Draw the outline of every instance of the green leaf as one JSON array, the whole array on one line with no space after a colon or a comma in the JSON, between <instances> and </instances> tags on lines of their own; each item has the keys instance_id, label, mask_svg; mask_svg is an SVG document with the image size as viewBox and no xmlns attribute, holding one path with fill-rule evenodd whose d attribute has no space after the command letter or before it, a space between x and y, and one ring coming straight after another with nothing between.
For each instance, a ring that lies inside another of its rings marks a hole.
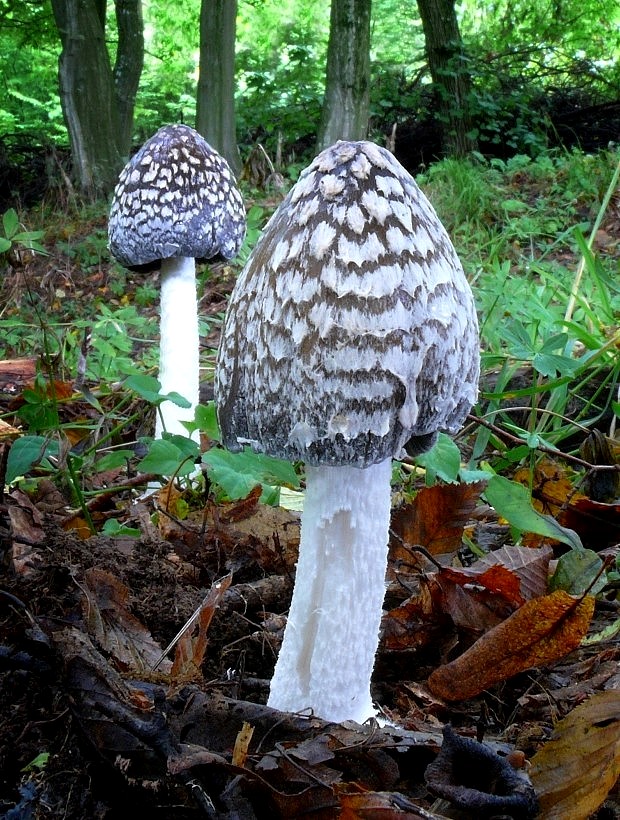
<instances>
[{"instance_id":1,"label":"green leaf","mask_svg":"<svg viewBox=\"0 0 620 820\"><path fill-rule=\"evenodd\" d=\"M559 558L555 572L550 581L550 591L561 589L572 595L577 596L583 595L587 591L594 595L602 590L607 582L606 574L602 572L603 562L599 555L591 550L580 549L567 552Z\"/></svg>"},{"instance_id":2,"label":"green leaf","mask_svg":"<svg viewBox=\"0 0 620 820\"><path fill-rule=\"evenodd\" d=\"M195 468L194 460L185 453L172 441L165 439L159 439L152 442L147 455L138 463L137 467L140 471L153 473L157 475L166 476L176 475L185 476L192 472ZM185 441L191 441L182 437L178 437Z\"/></svg>"},{"instance_id":3,"label":"green leaf","mask_svg":"<svg viewBox=\"0 0 620 820\"><path fill-rule=\"evenodd\" d=\"M143 374L129 376L125 381L125 385L136 393L142 398L153 405L158 405L167 400L182 408L188 408L192 405L187 399L175 391L165 394L161 393L161 383L154 377ZM112 347L110 344L110 355L113 355Z\"/></svg>"},{"instance_id":4,"label":"green leaf","mask_svg":"<svg viewBox=\"0 0 620 820\"><path fill-rule=\"evenodd\" d=\"M154 404L158 404L163 400L160 393L161 385L159 381L154 377L142 374L129 376L124 382L128 389L132 390L148 402Z\"/></svg>"},{"instance_id":5,"label":"green leaf","mask_svg":"<svg viewBox=\"0 0 620 820\"><path fill-rule=\"evenodd\" d=\"M109 470L114 470L126 466L127 462L134 457L134 451L127 449L120 450L115 450L107 453L95 462L95 468L97 472L103 472Z\"/></svg>"},{"instance_id":6,"label":"green leaf","mask_svg":"<svg viewBox=\"0 0 620 820\"><path fill-rule=\"evenodd\" d=\"M12 239L19 227L19 218L14 208L9 208L3 215L3 224L5 235L8 240Z\"/></svg>"},{"instance_id":7,"label":"green leaf","mask_svg":"<svg viewBox=\"0 0 620 820\"><path fill-rule=\"evenodd\" d=\"M105 522L101 533L112 536L119 536L140 537L141 533L140 529L125 526L120 524L117 519L111 518Z\"/></svg>"},{"instance_id":8,"label":"green leaf","mask_svg":"<svg viewBox=\"0 0 620 820\"><path fill-rule=\"evenodd\" d=\"M489 481L484 494L489 504L516 529L523 532L533 533L557 540L568 545L572 548L583 550L583 546L579 537L573 530L563 527L551 516L541 514L532 507L530 493L526 487L499 475L495 475Z\"/></svg>"},{"instance_id":9,"label":"green leaf","mask_svg":"<svg viewBox=\"0 0 620 820\"><path fill-rule=\"evenodd\" d=\"M41 436L25 436L16 440L11 447L8 457L5 480L9 485L19 477L25 475L36 465L40 463L49 456L57 455L59 451L58 443Z\"/></svg>"},{"instance_id":10,"label":"green leaf","mask_svg":"<svg viewBox=\"0 0 620 820\"><path fill-rule=\"evenodd\" d=\"M8 251L11 247L11 242L3 237L0 237L0 253L4 253Z\"/></svg>"},{"instance_id":11,"label":"green leaf","mask_svg":"<svg viewBox=\"0 0 620 820\"><path fill-rule=\"evenodd\" d=\"M212 401L205 405L197 405L195 413L195 425L200 431L205 433L210 440L220 442L221 436L215 406L215 402Z\"/></svg>"},{"instance_id":12,"label":"green leaf","mask_svg":"<svg viewBox=\"0 0 620 820\"><path fill-rule=\"evenodd\" d=\"M210 479L222 489L229 500L244 498L259 484L263 489L263 499L266 504L269 496L273 497L273 485L280 485L295 488L299 486L299 480L291 464L285 461L262 454L254 453L249 447L240 453L234 453L218 448L213 448L202 455L203 463L207 464Z\"/></svg>"},{"instance_id":13,"label":"green leaf","mask_svg":"<svg viewBox=\"0 0 620 820\"><path fill-rule=\"evenodd\" d=\"M557 354L540 352L534 355L532 362L534 369L542 375L546 377L551 377L569 375L573 375L581 366L580 362L567 356Z\"/></svg>"},{"instance_id":14,"label":"green leaf","mask_svg":"<svg viewBox=\"0 0 620 820\"><path fill-rule=\"evenodd\" d=\"M425 468L427 475L427 484L432 484L437 477L446 482L455 482L458 478L461 465L461 455L456 443L446 434L440 433L434 446L427 452L415 457L416 464Z\"/></svg>"},{"instance_id":15,"label":"green leaf","mask_svg":"<svg viewBox=\"0 0 620 820\"><path fill-rule=\"evenodd\" d=\"M19 771L26 773L32 772L36 770L41 771L45 768L49 760L50 754L49 752L42 752Z\"/></svg>"}]
</instances>

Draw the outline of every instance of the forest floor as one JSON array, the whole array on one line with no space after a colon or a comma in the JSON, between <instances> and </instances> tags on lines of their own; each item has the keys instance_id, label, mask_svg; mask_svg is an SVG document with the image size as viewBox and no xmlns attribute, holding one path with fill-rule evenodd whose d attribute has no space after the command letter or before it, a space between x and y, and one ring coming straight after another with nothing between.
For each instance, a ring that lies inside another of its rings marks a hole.
<instances>
[{"instance_id":1,"label":"forest floor","mask_svg":"<svg viewBox=\"0 0 620 820\"><path fill-rule=\"evenodd\" d=\"M401 501L395 506L385 613L372 690L384 716L363 726L329 724L315 717L280 714L264 706L291 595L299 533L299 514L259 503L256 491L242 501L216 504L209 495L168 490L141 498L146 479L117 471L101 476L88 511L98 526L109 517L120 518L124 530L115 536L85 532L82 512L69 503L66 487L43 476L3 492L0 505L0 816L6 818L259 818L534 817L533 793L542 801L542 817L620 818L620 797L617 787L620 686L617 591L611 587L591 601L586 640L569 640L565 617L581 617L582 595L548 628L547 639L567 641L561 658L492 674L504 651L479 667L482 690L462 698L445 697L427 682L438 669L452 675L450 664L483 634L496 628L545 591L519 597L511 583L518 576L522 589L535 586L566 547L548 541L512 548L510 529L483 500L480 487L458 495L443 489L429 501L436 519L434 537L452 540L437 564L406 546L421 543L412 520L423 515L413 501ZM504 575L490 584L478 574L456 577L468 568L461 545L463 532L497 559ZM99 300L107 276L85 278L56 261L50 299L60 287L78 289L82 300ZM9 421L33 375L18 369L1 384L0 415ZM206 286L200 306L205 316L221 314L233 279L224 268ZM617 554L618 504L607 504L607 520L587 546ZM26 273L39 283L50 282L49 260L28 260ZM69 403L63 423L93 412L87 400ZM197 622L162 660L163 651L197 610ZM516 644L520 624L501 639ZM454 740L447 725L472 744ZM204 342L217 345L217 328ZM155 321L156 304L143 310Z\"/></svg>"}]
</instances>

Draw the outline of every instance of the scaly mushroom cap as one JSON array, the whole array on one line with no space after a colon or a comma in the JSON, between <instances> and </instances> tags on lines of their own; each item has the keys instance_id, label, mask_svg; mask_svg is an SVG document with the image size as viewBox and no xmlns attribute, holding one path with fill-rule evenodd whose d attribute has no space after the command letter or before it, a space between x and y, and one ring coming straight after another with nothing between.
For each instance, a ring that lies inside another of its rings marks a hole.
<instances>
[{"instance_id":1,"label":"scaly mushroom cap","mask_svg":"<svg viewBox=\"0 0 620 820\"><path fill-rule=\"evenodd\" d=\"M228 163L193 129L185 125L169 125L158 130L128 162L121 173L115 191L109 219L109 245L112 255L124 266L134 268L172 257L212 258L218 255L228 259L236 255L245 237L245 207Z\"/></svg>"},{"instance_id":2,"label":"scaly mushroom cap","mask_svg":"<svg viewBox=\"0 0 620 820\"><path fill-rule=\"evenodd\" d=\"M312 464L346 464L362 468L399 454L410 438L412 451L428 449L439 430L455 432L476 400L479 371L478 327L473 297L455 251L433 208L410 175L387 150L367 142L339 142L321 153L304 172L269 222L237 282L230 301L216 367L216 398L223 442L231 451L249 443L255 450Z\"/></svg>"}]
</instances>

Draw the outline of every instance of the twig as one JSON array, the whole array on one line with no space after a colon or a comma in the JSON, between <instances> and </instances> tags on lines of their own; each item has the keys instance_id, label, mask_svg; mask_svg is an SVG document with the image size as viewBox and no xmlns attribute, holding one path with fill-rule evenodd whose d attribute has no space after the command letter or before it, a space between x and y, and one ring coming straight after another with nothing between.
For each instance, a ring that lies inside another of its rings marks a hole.
<instances>
[{"instance_id":1,"label":"twig","mask_svg":"<svg viewBox=\"0 0 620 820\"><path fill-rule=\"evenodd\" d=\"M559 449L538 444L534 449L540 452L555 456L593 472L606 471L620 472L620 464L610 465L596 465L578 457L563 452ZM468 419L488 429L494 433L500 438L514 444L523 445L525 442L523 438L514 435L482 418L471 415L469 415Z\"/></svg>"}]
</instances>

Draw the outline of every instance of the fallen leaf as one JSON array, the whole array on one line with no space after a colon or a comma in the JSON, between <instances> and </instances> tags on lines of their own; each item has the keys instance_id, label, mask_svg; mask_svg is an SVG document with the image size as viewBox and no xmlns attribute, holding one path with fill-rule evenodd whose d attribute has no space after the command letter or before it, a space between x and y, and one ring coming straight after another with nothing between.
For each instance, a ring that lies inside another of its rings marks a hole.
<instances>
[{"instance_id":1,"label":"fallen leaf","mask_svg":"<svg viewBox=\"0 0 620 820\"><path fill-rule=\"evenodd\" d=\"M230 584L232 579L231 573L213 583L200 606L185 625L178 637L171 673L172 678L177 682L184 680L190 680L200 675L200 668L207 649L207 633L214 614ZM193 628L197 624L197 631Z\"/></svg>"},{"instance_id":2,"label":"fallen leaf","mask_svg":"<svg viewBox=\"0 0 620 820\"><path fill-rule=\"evenodd\" d=\"M579 498L572 503L561 514L559 518L563 525L575 530L582 537L583 541L596 551L620 542L620 503L607 503L594 501L586 498Z\"/></svg>"},{"instance_id":3,"label":"fallen leaf","mask_svg":"<svg viewBox=\"0 0 620 820\"><path fill-rule=\"evenodd\" d=\"M610 690L595 694L574 709L556 725L550 740L538 751L531 761L530 775L539 799L541 820L583 820L593 814L604 801L620 775L620 690Z\"/></svg>"},{"instance_id":4,"label":"fallen leaf","mask_svg":"<svg viewBox=\"0 0 620 820\"><path fill-rule=\"evenodd\" d=\"M339 794L340 810L338 817L342 820L391 820L403 820L421 818L430 818L439 817L423 810L417 811L417 807L409 800L398 793L363 791L350 792ZM352 784L345 784L346 789L351 789Z\"/></svg>"},{"instance_id":5,"label":"fallen leaf","mask_svg":"<svg viewBox=\"0 0 620 820\"><path fill-rule=\"evenodd\" d=\"M21 431L10 424L1 419L0 420L0 442L4 442L12 440L22 435Z\"/></svg>"},{"instance_id":6,"label":"fallen leaf","mask_svg":"<svg viewBox=\"0 0 620 820\"><path fill-rule=\"evenodd\" d=\"M439 631L445 624L447 617L441 616L442 608L441 600L443 593L434 575L420 577L419 582L420 586L417 594L410 597L400 605L391 610L384 615L381 628L381 648L388 651L402 651L426 646L437 640Z\"/></svg>"},{"instance_id":7,"label":"fallen leaf","mask_svg":"<svg viewBox=\"0 0 620 820\"><path fill-rule=\"evenodd\" d=\"M450 663L437 668L428 679L428 687L434 695L449 701L463 700L473 697L489 687L527 669L556 661L577 647L587 631L594 609L594 598L590 596L580 599L573 598L561 589L548 595L529 601L505 620L479 638L467 651Z\"/></svg>"},{"instance_id":8,"label":"fallen leaf","mask_svg":"<svg viewBox=\"0 0 620 820\"><path fill-rule=\"evenodd\" d=\"M484 483L440 485L421 489L413 501L393 511L391 525L393 535L390 548L392 561L403 561L411 564L411 552L408 548L418 545L422 546L430 553L436 555L455 551L460 548L464 529L479 499Z\"/></svg>"},{"instance_id":9,"label":"fallen leaf","mask_svg":"<svg viewBox=\"0 0 620 820\"><path fill-rule=\"evenodd\" d=\"M232 765L244 767L247 759L249 749L249 745L252 739L255 727L246 721L244 721L241 728L236 737L232 757Z\"/></svg>"},{"instance_id":10,"label":"fallen leaf","mask_svg":"<svg viewBox=\"0 0 620 820\"><path fill-rule=\"evenodd\" d=\"M90 568L84 574L82 609L88 631L113 660L115 667L121 671L132 671L142 675L149 673L152 667L161 654L161 648L153 638L149 631L129 610L130 591L119 579L108 572L97 568ZM159 667L165 672L171 668L169 660Z\"/></svg>"},{"instance_id":11,"label":"fallen leaf","mask_svg":"<svg viewBox=\"0 0 620 820\"><path fill-rule=\"evenodd\" d=\"M514 606L520 606L527 600L543 595L547 589L549 563L554 553L550 547L535 549L512 546L506 546L483 557L467 568L447 567L442 569L440 575L448 578L458 584L475 583L499 595Z\"/></svg>"}]
</instances>

